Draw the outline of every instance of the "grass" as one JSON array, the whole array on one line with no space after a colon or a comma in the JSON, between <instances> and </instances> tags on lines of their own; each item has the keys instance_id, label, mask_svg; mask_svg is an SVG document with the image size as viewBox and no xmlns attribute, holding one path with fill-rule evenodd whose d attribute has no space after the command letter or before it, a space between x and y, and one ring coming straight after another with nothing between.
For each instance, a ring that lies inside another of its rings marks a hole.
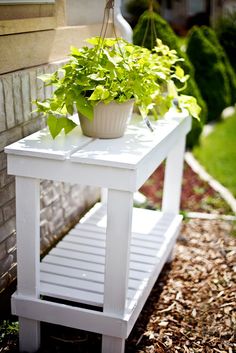
<instances>
[{"instance_id":1,"label":"grass","mask_svg":"<svg viewBox=\"0 0 236 353\"><path fill-rule=\"evenodd\" d=\"M223 185L230 190L232 194L236 197L236 113L225 120L217 123L212 133L206 136L202 137L200 145L196 147L193 151L194 155L205 168L210 175L211 175Z\"/></svg>"}]
</instances>

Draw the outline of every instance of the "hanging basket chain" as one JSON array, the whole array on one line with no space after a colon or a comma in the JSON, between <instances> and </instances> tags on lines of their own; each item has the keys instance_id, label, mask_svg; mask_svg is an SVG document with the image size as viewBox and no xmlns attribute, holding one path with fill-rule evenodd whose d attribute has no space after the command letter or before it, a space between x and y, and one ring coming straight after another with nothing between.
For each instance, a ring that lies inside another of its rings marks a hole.
<instances>
[{"instance_id":1,"label":"hanging basket chain","mask_svg":"<svg viewBox=\"0 0 236 353\"><path fill-rule=\"evenodd\" d=\"M103 46L107 31L108 26L110 17L110 10L113 6L114 8L114 0L108 0L105 7L103 15L102 25L99 37L99 40L98 47L96 52L97 60L99 60L101 50Z\"/></svg>"},{"instance_id":2,"label":"hanging basket chain","mask_svg":"<svg viewBox=\"0 0 236 353\"><path fill-rule=\"evenodd\" d=\"M153 0L149 0L148 6L148 10L150 13L150 17L149 15L148 20L144 35L142 41L141 45L143 48L148 35L149 29L151 32L151 48L149 49L154 49L152 48L156 45L157 35L157 34L155 26L154 15L154 11Z\"/></svg>"},{"instance_id":3,"label":"hanging basket chain","mask_svg":"<svg viewBox=\"0 0 236 353\"><path fill-rule=\"evenodd\" d=\"M114 9L114 0L107 0L107 2L105 8L108 9Z\"/></svg>"},{"instance_id":4,"label":"hanging basket chain","mask_svg":"<svg viewBox=\"0 0 236 353\"><path fill-rule=\"evenodd\" d=\"M95 57L99 60L100 55L106 36L110 18L110 13L111 15L111 23L114 34L117 44L118 48L123 59L125 60L122 50L119 43L119 39L117 35L115 24L115 15L114 6L115 0L107 0L104 10L102 25L99 37L99 41Z\"/></svg>"}]
</instances>

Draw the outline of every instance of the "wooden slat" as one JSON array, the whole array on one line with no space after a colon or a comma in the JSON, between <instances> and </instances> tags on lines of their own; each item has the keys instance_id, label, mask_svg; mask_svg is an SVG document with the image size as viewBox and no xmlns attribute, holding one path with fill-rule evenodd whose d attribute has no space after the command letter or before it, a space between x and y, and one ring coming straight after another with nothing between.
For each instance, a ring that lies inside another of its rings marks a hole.
<instances>
[{"instance_id":1,"label":"wooden slat","mask_svg":"<svg viewBox=\"0 0 236 353\"><path fill-rule=\"evenodd\" d=\"M105 254L105 248L102 248L94 246L87 246L85 245L72 243L64 241L65 242L60 242L57 247L57 248L64 249L74 252L81 253L92 254L100 256L104 256Z\"/></svg>"},{"instance_id":2,"label":"wooden slat","mask_svg":"<svg viewBox=\"0 0 236 353\"><path fill-rule=\"evenodd\" d=\"M88 259L88 254L80 253L80 257L76 252L72 252L68 250L58 248L59 247L54 248L50 253L50 254L60 256L71 259L78 259L86 261L90 263L99 264L105 265L104 264L104 257L99 256L90 254L89 258Z\"/></svg>"},{"instance_id":3,"label":"wooden slat","mask_svg":"<svg viewBox=\"0 0 236 353\"><path fill-rule=\"evenodd\" d=\"M103 273L99 273L86 270L86 271L79 269L52 264L46 263L45 262L41 264L41 272L44 273L49 273L53 274L67 276L65 277L80 279L102 283L104 282L104 275Z\"/></svg>"},{"instance_id":4,"label":"wooden slat","mask_svg":"<svg viewBox=\"0 0 236 353\"><path fill-rule=\"evenodd\" d=\"M64 160L69 157L72 152L92 141L92 139L83 135L79 127L77 127L66 137L64 133L60 133L57 139L53 140L48 129L46 128L35 133L10 145L5 148L5 152L11 154L28 156L51 159L55 159Z\"/></svg>"},{"instance_id":5,"label":"wooden slat","mask_svg":"<svg viewBox=\"0 0 236 353\"><path fill-rule=\"evenodd\" d=\"M103 302L103 295L77 289L62 287L52 284L42 282L41 285L41 291L40 289L41 294L46 296L51 297L67 300L71 300L76 302L85 303L89 305L100 306L102 306Z\"/></svg>"},{"instance_id":6,"label":"wooden slat","mask_svg":"<svg viewBox=\"0 0 236 353\"><path fill-rule=\"evenodd\" d=\"M66 266L69 268L76 268L76 269L92 271L98 273L104 273L104 264L92 263L91 263L77 259L72 259L68 257L53 255L51 251L50 254L45 257L42 262L42 263L49 264L54 264L60 266Z\"/></svg>"},{"instance_id":7,"label":"wooden slat","mask_svg":"<svg viewBox=\"0 0 236 353\"><path fill-rule=\"evenodd\" d=\"M84 252L90 254L90 253L99 255L104 256L105 254L105 246L103 246L102 247L100 243L98 247L95 240L95 244L92 243L84 245L83 243L75 242L69 242L65 240L65 241L59 243L58 248L67 249L73 251ZM146 248L145 255L146 256L151 256L155 257L157 252L157 245L152 243L153 246L150 248ZM143 249L142 245L136 245L134 243L131 249L131 253L138 254L143 254Z\"/></svg>"},{"instance_id":8,"label":"wooden slat","mask_svg":"<svg viewBox=\"0 0 236 353\"><path fill-rule=\"evenodd\" d=\"M81 223L77 224L61 242L43 259L41 266L41 279L43 286L44 293L53 297L57 297L78 302L101 306L103 305L104 270L105 258L106 218L105 216L106 208L101 204L95 206L84 218ZM150 276L160 261L161 262L169 243L169 238L175 228L175 217L168 215L164 215L160 212L138 209L134 209L133 216L133 221L138 223L133 228L136 232L138 228L143 231L148 228L149 232L145 232L145 234L134 232L132 238L130 260L130 266L127 299L127 307L130 310L135 307L137 301L150 280ZM98 294L99 298L94 299L93 294ZM89 294L87 301L85 294L87 290Z\"/></svg>"},{"instance_id":9,"label":"wooden slat","mask_svg":"<svg viewBox=\"0 0 236 353\"><path fill-rule=\"evenodd\" d=\"M41 274L40 278L41 282L53 284L61 286L61 287L70 288L83 290L100 294L104 293L103 292L103 284L95 282L83 280L78 278L77 279L66 276L58 275L49 273L41 272Z\"/></svg>"},{"instance_id":10,"label":"wooden slat","mask_svg":"<svg viewBox=\"0 0 236 353\"><path fill-rule=\"evenodd\" d=\"M89 235L89 232L88 234L84 233L82 236L81 234L74 236L71 233L65 238L65 242L73 244L79 244L88 245L101 248L105 248L105 239L97 239L98 237L91 238Z\"/></svg>"}]
</instances>

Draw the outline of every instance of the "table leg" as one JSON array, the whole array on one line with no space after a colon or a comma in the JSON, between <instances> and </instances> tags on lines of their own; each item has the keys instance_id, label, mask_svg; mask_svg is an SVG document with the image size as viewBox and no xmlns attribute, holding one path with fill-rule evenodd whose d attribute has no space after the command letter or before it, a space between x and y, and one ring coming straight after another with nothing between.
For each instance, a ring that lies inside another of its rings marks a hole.
<instances>
[{"instance_id":1,"label":"table leg","mask_svg":"<svg viewBox=\"0 0 236 353\"><path fill-rule=\"evenodd\" d=\"M113 190L109 189L108 192L107 223L106 246L105 280L104 289L104 304L103 311L107 313L111 313L119 317L123 317L125 311L126 297L128 286L129 259L131 236L132 215L133 201L133 193L124 191ZM105 336L104 334L102 344L102 353L123 353L124 351L125 339L121 338Z\"/></svg>"},{"instance_id":2,"label":"table leg","mask_svg":"<svg viewBox=\"0 0 236 353\"><path fill-rule=\"evenodd\" d=\"M175 145L174 149L171 150L167 158L166 163L164 185L163 192L162 207L162 211L168 213L175 215L179 214L179 209L181 193L181 186L183 170L183 166L185 146L185 138L183 138ZM170 263L173 259L173 250L171 250L169 254L167 259L167 263Z\"/></svg>"},{"instance_id":3,"label":"table leg","mask_svg":"<svg viewBox=\"0 0 236 353\"><path fill-rule=\"evenodd\" d=\"M26 297L35 298L39 298L40 272L39 268L40 256L40 197L39 180L30 178L16 177L16 221L17 243L17 295ZM40 345L40 322L21 317L19 319L19 341L20 351L33 352L37 351Z\"/></svg>"},{"instance_id":4,"label":"table leg","mask_svg":"<svg viewBox=\"0 0 236 353\"><path fill-rule=\"evenodd\" d=\"M170 213L175 215L179 213L179 208L181 192L181 186L183 169L183 165L185 146L185 138L180 140L170 152L167 158L166 162L164 183L162 205L162 211L166 213Z\"/></svg>"}]
</instances>

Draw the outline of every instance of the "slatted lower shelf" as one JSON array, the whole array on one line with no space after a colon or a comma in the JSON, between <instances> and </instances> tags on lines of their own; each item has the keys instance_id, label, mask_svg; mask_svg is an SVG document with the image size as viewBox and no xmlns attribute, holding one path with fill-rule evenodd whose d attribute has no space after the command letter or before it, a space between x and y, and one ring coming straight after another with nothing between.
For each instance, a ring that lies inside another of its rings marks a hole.
<instances>
[{"instance_id":1,"label":"slatted lower shelf","mask_svg":"<svg viewBox=\"0 0 236 353\"><path fill-rule=\"evenodd\" d=\"M71 230L57 246L42 260L40 272L41 294L46 296L102 307L103 303L105 258L106 222L106 206L97 203L92 210L87 214L75 228ZM127 297L127 312L132 311L136 304L139 298L153 279L153 275L159 274L160 270L163 265L163 259L167 257L175 240L181 221L181 216L173 216L155 211L140 209L134 209L133 213L132 232L129 278Z\"/></svg>"}]
</instances>

